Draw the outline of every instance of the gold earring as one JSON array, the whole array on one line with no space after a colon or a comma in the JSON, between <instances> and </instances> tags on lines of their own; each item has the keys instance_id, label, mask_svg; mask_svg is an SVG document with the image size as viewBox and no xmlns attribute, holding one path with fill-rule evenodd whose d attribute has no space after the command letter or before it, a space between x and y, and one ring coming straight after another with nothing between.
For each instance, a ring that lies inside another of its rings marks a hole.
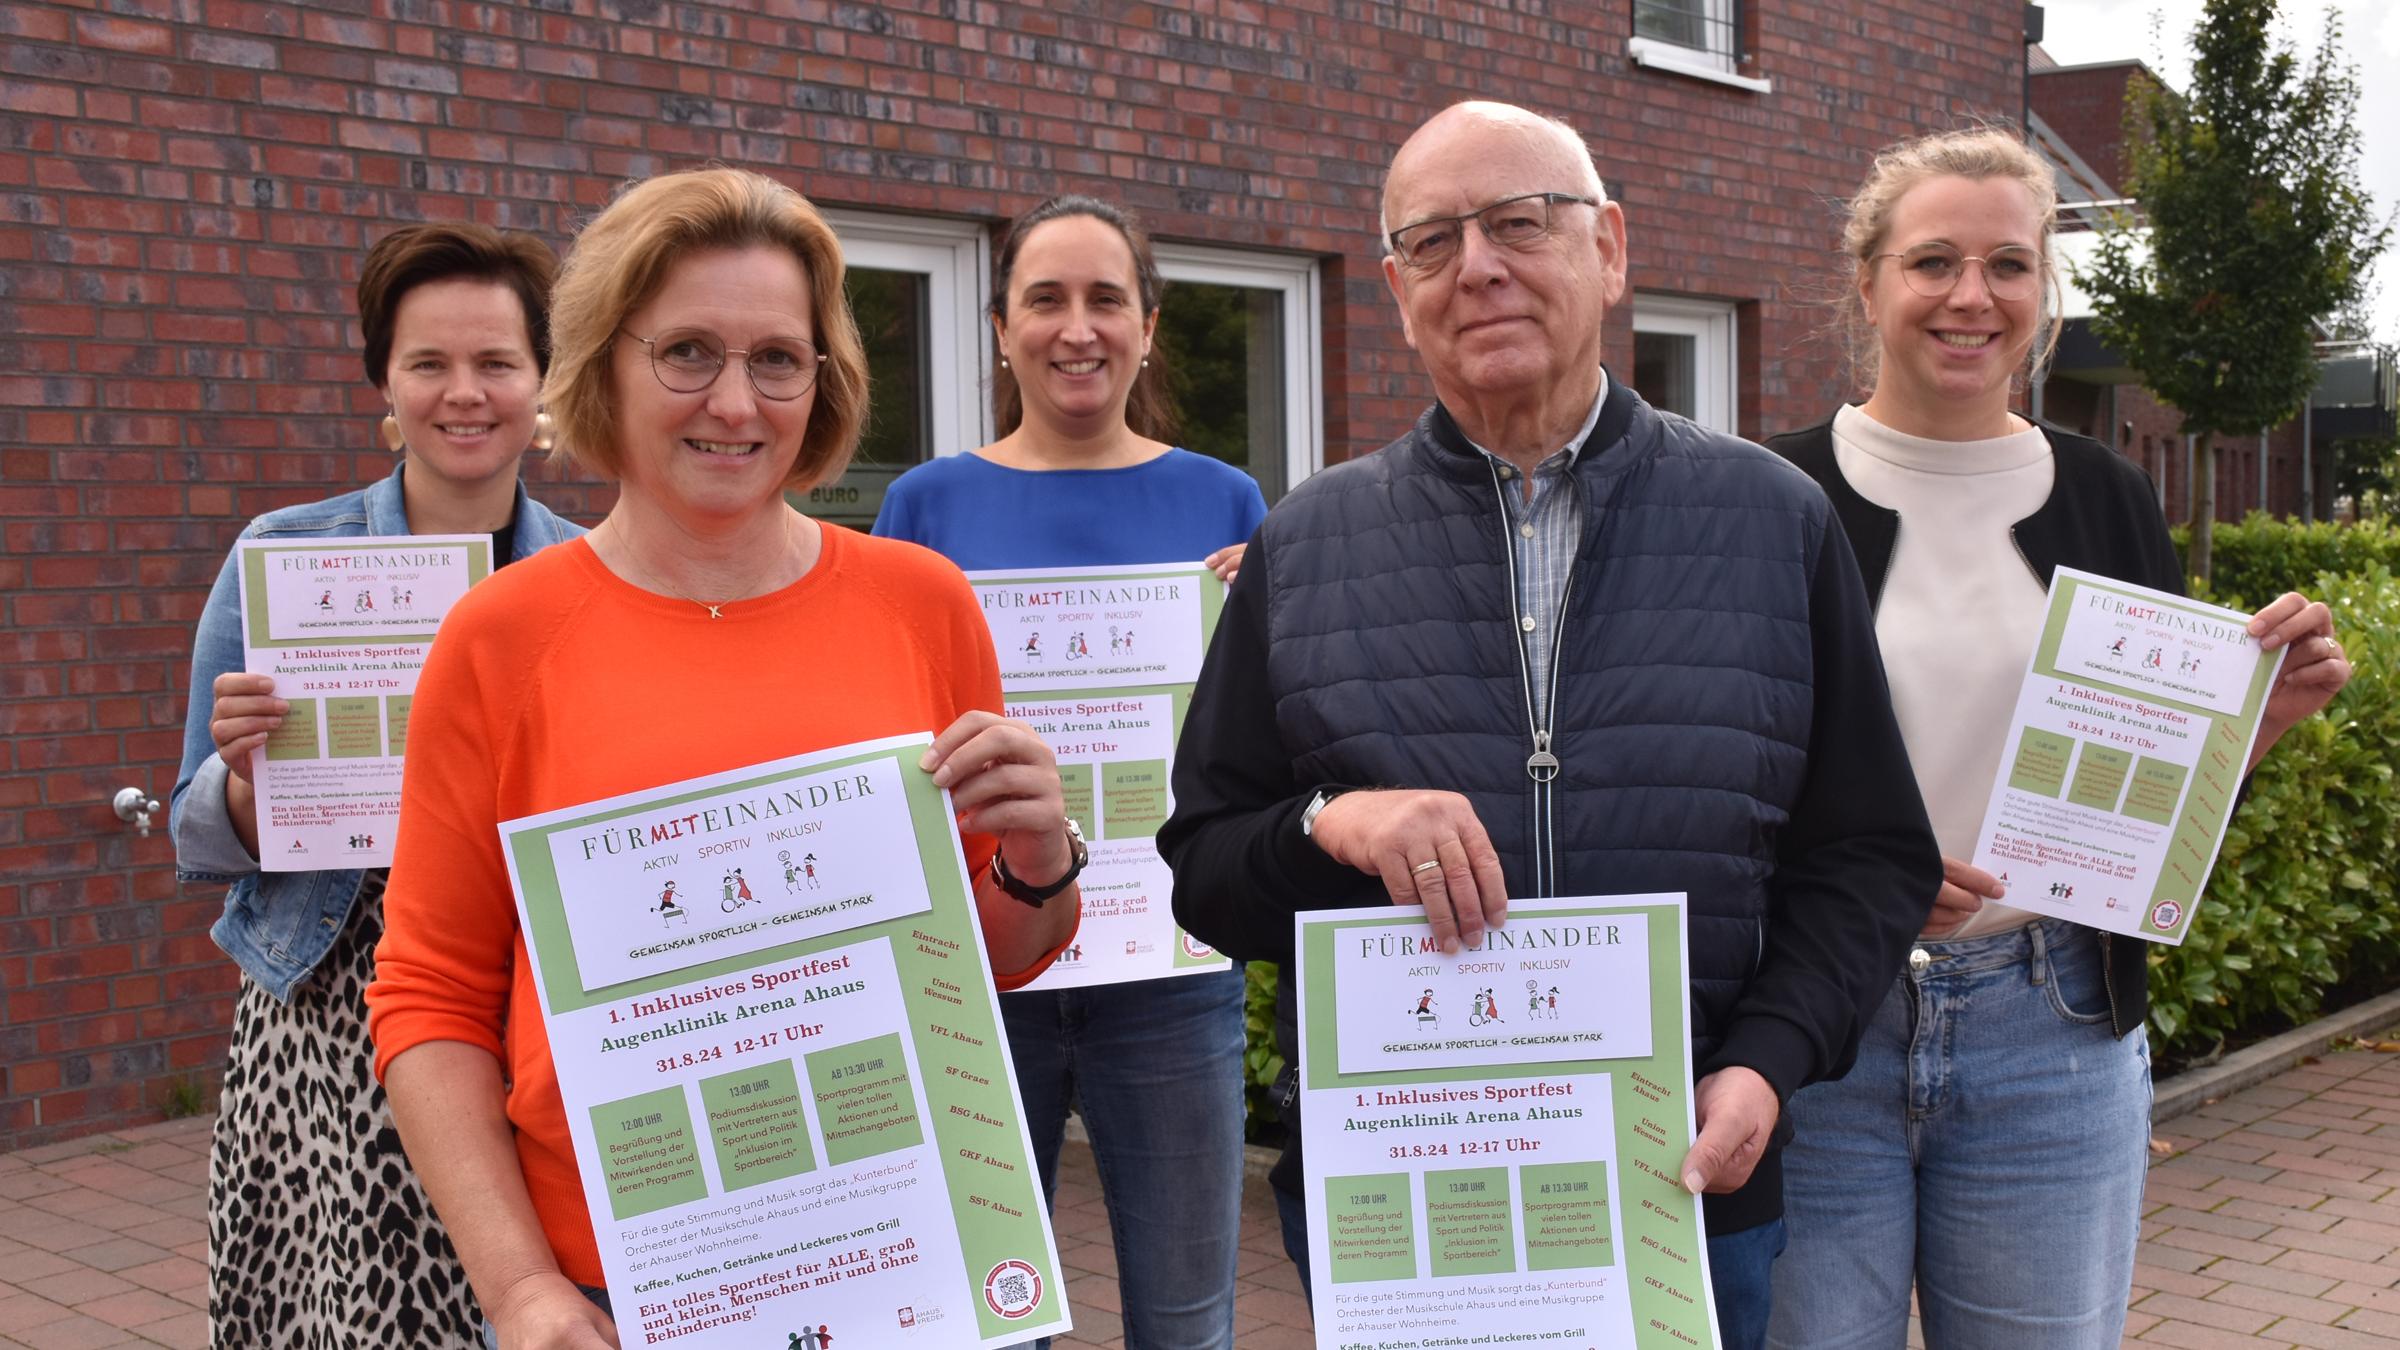
<instances>
[{"instance_id":1,"label":"gold earring","mask_svg":"<svg viewBox=\"0 0 2400 1350\"><path fill-rule=\"evenodd\" d=\"M556 441L556 427L553 417L545 411L537 412L530 442L532 448L546 452L554 448Z\"/></svg>"},{"instance_id":2,"label":"gold earring","mask_svg":"<svg viewBox=\"0 0 2400 1350\"><path fill-rule=\"evenodd\" d=\"M395 415L387 414L380 422L380 434L386 449L394 454L405 450L405 442L402 428Z\"/></svg>"}]
</instances>

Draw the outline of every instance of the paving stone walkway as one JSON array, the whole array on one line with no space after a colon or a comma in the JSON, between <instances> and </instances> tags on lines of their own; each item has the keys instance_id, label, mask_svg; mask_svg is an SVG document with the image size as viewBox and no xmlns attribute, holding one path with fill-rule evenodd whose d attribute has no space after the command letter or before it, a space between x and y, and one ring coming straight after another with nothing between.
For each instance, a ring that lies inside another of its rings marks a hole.
<instances>
[{"instance_id":1,"label":"paving stone walkway","mask_svg":"<svg viewBox=\"0 0 2400 1350\"><path fill-rule=\"evenodd\" d=\"M2159 1138L2168 1151L2151 1170L2126 1347L2313 1347L2400 1350L2400 1054L2337 1052L2165 1124ZM0 1350L80 1350L119 1346L205 1347L205 1174L210 1118L197 1117L0 1156ZM1077 1329L1058 1345L1118 1350L1123 1344L1113 1247L1088 1150L1071 1146L1063 1163L1056 1227ZM1255 1176L1245 1190L1235 1338L1243 1350L1306 1350L1313 1345L1307 1308L1282 1247L1270 1196Z\"/></svg>"}]
</instances>

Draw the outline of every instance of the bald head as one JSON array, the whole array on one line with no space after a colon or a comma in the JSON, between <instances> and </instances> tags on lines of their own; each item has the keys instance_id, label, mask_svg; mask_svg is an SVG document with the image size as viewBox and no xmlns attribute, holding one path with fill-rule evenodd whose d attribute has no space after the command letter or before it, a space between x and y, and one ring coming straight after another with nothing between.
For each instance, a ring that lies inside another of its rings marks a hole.
<instances>
[{"instance_id":1,"label":"bald head","mask_svg":"<svg viewBox=\"0 0 2400 1350\"><path fill-rule=\"evenodd\" d=\"M1381 206L1380 236L1386 240L1394 229L1412 222L1395 217L1396 191L1429 162L1439 164L1463 137L1479 144L1513 145L1570 176L1565 180L1593 200L1606 200L1605 188L1594 161L1581 135L1565 122L1515 105L1491 101L1466 101L1449 106L1419 127L1398 150L1387 173Z\"/></svg>"}]
</instances>

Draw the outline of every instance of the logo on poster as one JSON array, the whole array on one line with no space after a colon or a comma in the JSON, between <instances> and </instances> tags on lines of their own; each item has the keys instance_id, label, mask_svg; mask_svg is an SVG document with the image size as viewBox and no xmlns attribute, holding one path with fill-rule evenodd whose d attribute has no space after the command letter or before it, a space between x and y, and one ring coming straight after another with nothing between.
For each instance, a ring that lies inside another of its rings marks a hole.
<instances>
[{"instance_id":1,"label":"logo on poster","mask_svg":"<svg viewBox=\"0 0 2400 1350\"><path fill-rule=\"evenodd\" d=\"M2151 911L2150 920L2153 927L2161 931L2172 931L2184 914L2181 906L2175 899L2161 900Z\"/></svg>"},{"instance_id":2,"label":"logo on poster","mask_svg":"<svg viewBox=\"0 0 2400 1350\"><path fill-rule=\"evenodd\" d=\"M1029 1263L1012 1258L997 1265L988 1273L983 1287L984 1297L993 1312L1005 1319L1016 1320L1030 1315L1041 1302L1043 1287L1041 1274Z\"/></svg>"},{"instance_id":3,"label":"logo on poster","mask_svg":"<svg viewBox=\"0 0 2400 1350\"><path fill-rule=\"evenodd\" d=\"M1182 933L1179 937L1180 945L1187 958L1197 960L1208 959L1216 955L1214 948L1200 941L1188 933Z\"/></svg>"}]
</instances>

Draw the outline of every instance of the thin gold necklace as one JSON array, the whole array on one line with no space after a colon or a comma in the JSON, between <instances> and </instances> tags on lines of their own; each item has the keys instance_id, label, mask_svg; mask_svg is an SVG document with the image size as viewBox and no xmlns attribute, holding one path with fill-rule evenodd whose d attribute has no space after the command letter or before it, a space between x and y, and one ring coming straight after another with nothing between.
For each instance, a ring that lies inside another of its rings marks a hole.
<instances>
[{"instance_id":1,"label":"thin gold necklace","mask_svg":"<svg viewBox=\"0 0 2400 1350\"><path fill-rule=\"evenodd\" d=\"M722 619L724 606L755 596L736 595L720 602L709 602L687 594L669 584L662 573L639 557L630 540L620 530L617 537L627 556L657 587L673 598L705 608L711 620ZM787 555L791 547L790 514L785 511L781 531L784 550Z\"/></svg>"}]
</instances>

